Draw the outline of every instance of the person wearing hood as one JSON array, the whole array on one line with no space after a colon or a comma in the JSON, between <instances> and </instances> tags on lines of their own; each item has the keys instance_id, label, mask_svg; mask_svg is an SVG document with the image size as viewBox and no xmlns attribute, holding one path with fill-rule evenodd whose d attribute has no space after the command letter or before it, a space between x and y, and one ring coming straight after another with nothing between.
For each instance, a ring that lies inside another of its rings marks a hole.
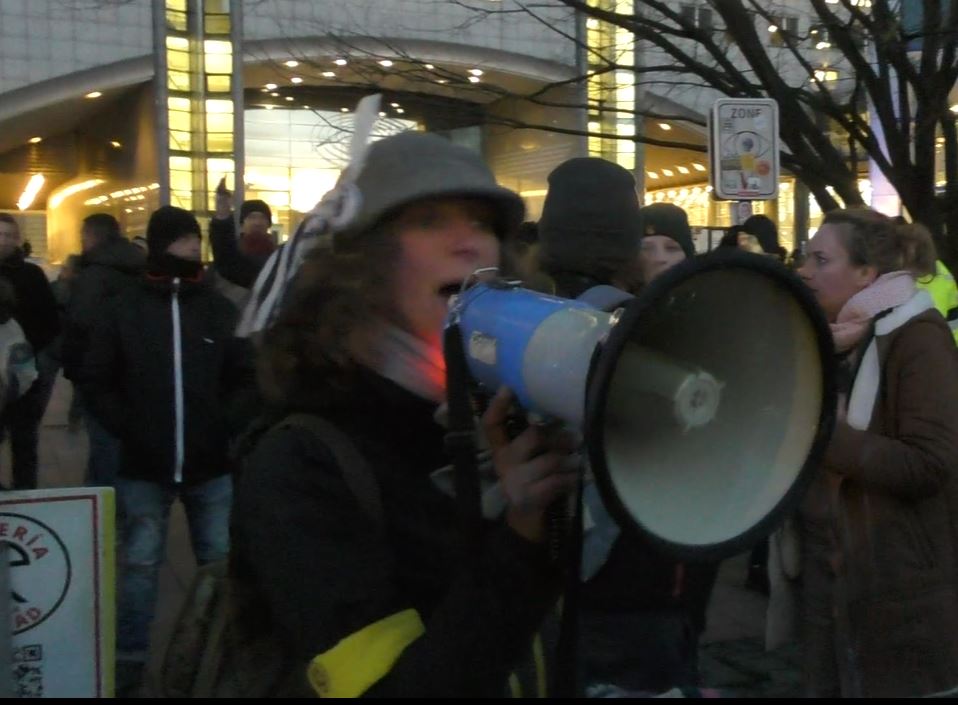
<instances>
[{"instance_id":1,"label":"person wearing hood","mask_svg":"<svg viewBox=\"0 0 958 705\"><path fill-rule=\"evenodd\" d=\"M39 426L51 395L57 372L57 363L52 349L60 330L59 314L53 291L42 269L35 264L26 261L22 246L23 241L17 220L7 213L0 213L0 278L4 278L13 286L16 302L13 317L21 327L34 352L38 374L36 381L21 397L7 407L0 423L0 432L9 431L11 444L13 484L15 489L33 489L37 488Z\"/></svg>"},{"instance_id":2,"label":"person wearing hood","mask_svg":"<svg viewBox=\"0 0 958 705\"><path fill-rule=\"evenodd\" d=\"M145 272L127 291L104 304L82 365L81 388L89 408L100 423L122 442L122 457L116 487L124 541L119 588L117 654L118 692L132 692L141 680L149 646L149 634L157 596L159 566L163 560L170 507L177 497L185 506L196 562L203 564L224 558L228 549L228 523L232 494L227 413L231 394L247 381L244 376L246 352L232 335L237 315L235 308L204 281L200 250L200 228L194 216L185 210L165 205L151 215L147 233L149 249Z\"/></svg>"},{"instance_id":3,"label":"person wearing hood","mask_svg":"<svg viewBox=\"0 0 958 705\"><path fill-rule=\"evenodd\" d=\"M145 266L145 255L140 249L122 236L118 221L109 213L97 213L84 218L81 228L82 253L79 259L78 272L70 284L70 296L67 304L60 355L65 377L78 387L84 358L90 346L92 332L106 305L115 297L120 297L141 276ZM89 486L113 486L118 470L120 455L119 441L102 426L88 410L82 410L89 441L86 481ZM84 407L81 392L79 396L80 408Z\"/></svg>"}]
</instances>

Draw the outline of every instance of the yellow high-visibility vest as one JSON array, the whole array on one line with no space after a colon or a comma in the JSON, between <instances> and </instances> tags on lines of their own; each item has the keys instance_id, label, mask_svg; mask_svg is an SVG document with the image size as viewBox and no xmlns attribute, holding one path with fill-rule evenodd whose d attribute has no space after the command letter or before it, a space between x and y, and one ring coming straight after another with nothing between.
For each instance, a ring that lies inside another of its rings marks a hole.
<instances>
[{"instance_id":1,"label":"yellow high-visibility vest","mask_svg":"<svg viewBox=\"0 0 958 705\"><path fill-rule=\"evenodd\" d=\"M939 259L936 263L936 273L918 280L918 286L928 291L936 308L947 321L952 330L957 345L958 343L958 287L952 274Z\"/></svg>"}]
</instances>

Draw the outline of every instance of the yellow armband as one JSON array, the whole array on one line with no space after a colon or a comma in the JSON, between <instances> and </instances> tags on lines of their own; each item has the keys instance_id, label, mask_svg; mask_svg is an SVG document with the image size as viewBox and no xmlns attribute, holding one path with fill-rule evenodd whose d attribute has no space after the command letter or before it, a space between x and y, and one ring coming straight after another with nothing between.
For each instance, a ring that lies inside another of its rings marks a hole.
<instances>
[{"instance_id":1,"label":"yellow armband","mask_svg":"<svg viewBox=\"0 0 958 705\"><path fill-rule=\"evenodd\" d=\"M418 613L412 609L408 609L371 624L341 640L336 646L313 658L308 667L308 677L311 685L320 697L352 698L360 696L389 672L404 650L426 631Z\"/></svg>"}]
</instances>

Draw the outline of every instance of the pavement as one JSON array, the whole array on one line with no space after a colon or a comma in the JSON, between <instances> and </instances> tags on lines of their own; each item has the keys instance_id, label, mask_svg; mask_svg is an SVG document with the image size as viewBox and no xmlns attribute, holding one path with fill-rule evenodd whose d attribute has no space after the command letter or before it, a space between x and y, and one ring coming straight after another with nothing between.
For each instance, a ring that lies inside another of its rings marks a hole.
<instances>
[{"instance_id":1,"label":"pavement","mask_svg":"<svg viewBox=\"0 0 958 705\"><path fill-rule=\"evenodd\" d=\"M797 697L801 695L799 654L794 644L766 653L763 644L766 597L744 588L748 556L743 555L725 561L721 567L708 614L708 625L702 640L700 663L704 686L719 689L722 694L735 697ZM87 453L86 433L82 430L70 431L67 418L72 386L61 377L57 382L40 433L40 485L47 488L78 486L82 484ZM152 636L151 670L155 672L179 607L196 567L190 547L185 515L178 502L172 509L167 542L167 560L160 573L160 596ZM5 443L0 452L0 482L8 484L10 469L8 447Z\"/></svg>"}]
</instances>

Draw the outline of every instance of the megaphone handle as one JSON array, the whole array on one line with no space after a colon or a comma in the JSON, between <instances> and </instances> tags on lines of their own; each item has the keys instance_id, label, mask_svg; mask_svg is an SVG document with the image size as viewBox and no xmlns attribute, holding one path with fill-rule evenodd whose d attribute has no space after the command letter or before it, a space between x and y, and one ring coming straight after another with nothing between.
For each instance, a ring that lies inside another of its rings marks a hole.
<instances>
[{"instance_id":1,"label":"megaphone handle","mask_svg":"<svg viewBox=\"0 0 958 705\"><path fill-rule=\"evenodd\" d=\"M454 483L461 535L466 564L478 568L478 560L469 560L478 556L481 545L482 521L481 498L474 419L469 394L469 374L460 332L458 324L447 327L444 336L444 352L447 375L447 395L449 411L449 425L445 440L447 450L453 462L454 472Z\"/></svg>"},{"instance_id":2,"label":"megaphone handle","mask_svg":"<svg viewBox=\"0 0 958 705\"><path fill-rule=\"evenodd\" d=\"M556 654L556 669L552 696L560 698L579 698L577 688L579 604L581 566L583 537L583 479L580 473L571 521L569 523L568 498L557 500L548 510L550 540L562 567L565 571L562 610Z\"/></svg>"}]
</instances>

